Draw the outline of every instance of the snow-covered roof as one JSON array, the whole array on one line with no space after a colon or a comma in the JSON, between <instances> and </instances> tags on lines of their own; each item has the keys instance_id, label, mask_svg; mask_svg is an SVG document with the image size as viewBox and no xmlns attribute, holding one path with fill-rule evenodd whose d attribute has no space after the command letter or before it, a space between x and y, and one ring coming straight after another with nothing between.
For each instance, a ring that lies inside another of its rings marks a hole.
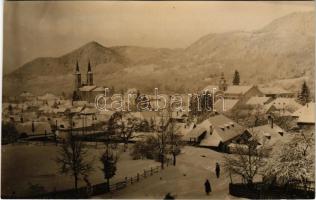
<instances>
[{"instance_id":1,"label":"snow-covered roof","mask_svg":"<svg viewBox=\"0 0 316 200\"><path fill-rule=\"evenodd\" d=\"M270 97L264 97L254 96L256 97L251 97L246 103L246 104L251 105L264 105L272 98Z\"/></svg>"},{"instance_id":2,"label":"snow-covered roof","mask_svg":"<svg viewBox=\"0 0 316 200\"><path fill-rule=\"evenodd\" d=\"M16 128L19 133L25 133L29 135L39 135L43 134L44 135L46 131L46 134L50 134L52 132L50 124L47 122L34 122L34 133L32 130L32 122L30 121L28 122L16 124Z\"/></svg>"},{"instance_id":3,"label":"snow-covered roof","mask_svg":"<svg viewBox=\"0 0 316 200\"><path fill-rule=\"evenodd\" d=\"M262 87L258 89L262 92L262 93L266 95L273 94L279 95L282 94L292 94L294 93L283 89L279 87Z\"/></svg>"},{"instance_id":4,"label":"snow-covered roof","mask_svg":"<svg viewBox=\"0 0 316 200\"><path fill-rule=\"evenodd\" d=\"M215 111L220 112L224 112L228 111L232 109L236 106L239 101L238 99L218 99L220 100L216 101L214 105Z\"/></svg>"},{"instance_id":5,"label":"snow-covered roof","mask_svg":"<svg viewBox=\"0 0 316 200\"><path fill-rule=\"evenodd\" d=\"M291 115L298 118L297 122L300 123L306 123L315 124L315 103L314 102L310 103L309 103L304 106L303 106Z\"/></svg>"},{"instance_id":6,"label":"snow-covered roof","mask_svg":"<svg viewBox=\"0 0 316 200\"><path fill-rule=\"evenodd\" d=\"M244 129L243 127L232 120L228 118L223 115L217 115L208 119L210 123L216 131L221 138L222 140L222 142L224 142L233 138L243 133ZM225 124L229 124L230 125L229 128L225 126Z\"/></svg>"},{"instance_id":7,"label":"snow-covered roof","mask_svg":"<svg viewBox=\"0 0 316 200\"><path fill-rule=\"evenodd\" d=\"M205 120L201 123L197 125L194 129L184 136L184 138L196 138L200 136L205 132L206 132L206 137L201 141L200 145L203 146L216 146L221 142L225 142L236 137L240 135L244 132L244 128L232 120L228 118L223 115L216 115ZM211 130L212 131L217 134L216 135L216 139L213 133L210 137L210 134Z\"/></svg>"},{"instance_id":8,"label":"snow-covered roof","mask_svg":"<svg viewBox=\"0 0 316 200\"><path fill-rule=\"evenodd\" d=\"M97 109L96 108L92 108L86 107L80 111L80 114L89 115L97 113Z\"/></svg>"},{"instance_id":9,"label":"snow-covered roof","mask_svg":"<svg viewBox=\"0 0 316 200\"><path fill-rule=\"evenodd\" d=\"M200 126L196 126L198 127L194 128L189 132L185 135L184 134L183 140L188 141L191 139L189 138L196 138L196 139L204 133L209 131L208 130L206 127Z\"/></svg>"},{"instance_id":10,"label":"snow-covered roof","mask_svg":"<svg viewBox=\"0 0 316 200\"><path fill-rule=\"evenodd\" d=\"M34 95L32 93L28 92L22 92L20 95L20 97L34 97Z\"/></svg>"},{"instance_id":11,"label":"snow-covered roof","mask_svg":"<svg viewBox=\"0 0 316 200\"><path fill-rule=\"evenodd\" d=\"M58 100L59 98L53 94L49 93L47 93L43 95L38 97L39 100Z\"/></svg>"},{"instance_id":12,"label":"snow-covered roof","mask_svg":"<svg viewBox=\"0 0 316 200\"><path fill-rule=\"evenodd\" d=\"M209 85L205 87L202 91L202 92L207 91L209 91L211 93L214 91L215 92L219 91L219 87L216 85Z\"/></svg>"},{"instance_id":13,"label":"snow-covered roof","mask_svg":"<svg viewBox=\"0 0 316 200\"><path fill-rule=\"evenodd\" d=\"M76 106L81 106L88 105L88 102L86 101L73 101L73 105Z\"/></svg>"},{"instance_id":14,"label":"snow-covered roof","mask_svg":"<svg viewBox=\"0 0 316 200\"><path fill-rule=\"evenodd\" d=\"M255 87L251 85L244 86L238 85L230 85L232 86L228 86L226 92L225 90L225 94L244 94L249 91L252 87Z\"/></svg>"},{"instance_id":15,"label":"snow-covered roof","mask_svg":"<svg viewBox=\"0 0 316 200\"><path fill-rule=\"evenodd\" d=\"M84 86L78 89L81 91L91 91L97 87L98 86L92 85L90 86Z\"/></svg>"},{"instance_id":16,"label":"snow-covered roof","mask_svg":"<svg viewBox=\"0 0 316 200\"><path fill-rule=\"evenodd\" d=\"M101 86L102 87L96 87L94 90L93 88L93 92L105 92L105 88Z\"/></svg>"},{"instance_id":17,"label":"snow-covered roof","mask_svg":"<svg viewBox=\"0 0 316 200\"><path fill-rule=\"evenodd\" d=\"M266 144L270 146L274 146L277 142L284 142L290 140L289 134L286 134L285 131L274 123L272 128L271 124L268 124L251 128L247 129L250 134L256 139L257 139L260 144L266 143ZM281 135L282 133L283 135L283 136Z\"/></svg>"},{"instance_id":18,"label":"snow-covered roof","mask_svg":"<svg viewBox=\"0 0 316 200\"><path fill-rule=\"evenodd\" d=\"M268 104L275 106L276 109L279 110L284 110L282 109L289 111L289 112L293 112L297 110L303 106L296 102L296 100L294 98L277 98Z\"/></svg>"}]
</instances>

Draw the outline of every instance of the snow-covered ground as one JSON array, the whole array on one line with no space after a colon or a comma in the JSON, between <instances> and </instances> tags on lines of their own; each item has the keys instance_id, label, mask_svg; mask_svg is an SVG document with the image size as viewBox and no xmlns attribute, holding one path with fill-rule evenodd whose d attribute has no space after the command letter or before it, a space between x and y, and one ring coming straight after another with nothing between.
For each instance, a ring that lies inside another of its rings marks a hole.
<instances>
[{"instance_id":1,"label":"snow-covered ground","mask_svg":"<svg viewBox=\"0 0 316 200\"><path fill-rule=\"evenodd\" d=\"M167 167L161 172L141 181L122 190L109 194L102 195L94 198L155 198L162 199L169 192L178 199L188 198L191 199L199 199L210 198L217 199L236 198L229 195L228 189L230 180L229 175L222 168L220 178L217 180L215 173L215 165L218 161L222 167L223 158L223 154L209 149L186 146L183 150L182 154L177 157L177 165ZM204 183L206 179L209 179L212 189L211 195L207 196L204 191ZM238 181L236 177L232 180Z\"/></svg>"},{"instance_id":2,"label":"snow-covered ground","mask_svg":"<svg viewBox=\"0 0 316 200\"><path fill-rule=\"evenodd\" d=\"M66 175L60 175L58 172L58 167L55 161L59 148L51 144L46 146L38 145L6 145L1 147L2 153L1 178L2 194L12 194L13 190L18 195L24 195L28 193L30 183L33 184L38 184L44 187L46 191L53 191L54 189L59 190L73 188L74 183L72 178ZM141 172L145 169L159 165L159 163L149 160L132 160L128 152L120 153L120 154L117 166L117 173L113 178L112 182L115 182L124 180L125 176L134 176L139 172ZM94 168L89 177L92 184L95 184L105 182L103 173L100 169L101 165L99 158L104 151L103 147L96 149L90 146L89 151L89 158L94 160L93 168ZM82 180L79 185L86 185Z\"/></svg>"},{"instance_id":3,"label":"snow-covered ground","mask_svg":"<svg viewBox=\"0 0 316 200\"><path fill-rule=\"evenodd\" d=\"M125 188L110 194L105 194L93 198L162 198L169 192L177 198L194 198L196 199L211 198L217 199L236 198L229 195L228 189L230 180L229 176L222 167L221 172L221 176L218 180L215 175L215 165L217 161L223 167L224 154L209 149L187 146L182 149L182 153L177 158L177 165L167 167L162 171ZM17 195L22 194L26 194L29 188L29 183L38 184L44 187L46 191L59 190L65 189L73 187L73 179L68 176L58 174L58 167L54 161L56 157L58 149L53 145L40 146L36 145L7 145L2 147L2 194L11 194L14 190ZM113 183L124 180L125 176L134 176L138 173L142 173L144 169L159 165L159 163L149 160L132 160L128 152L120 154L118 165L117 174L111 181ZM103 148L96 149L90 146L89 150L90 158L94 160L94 170L89 177L90 181L94 184L104 182L103 175L100 170L101 164L99 161L99 157L104 150ZM204 183L207 178L210 181L212 189L211 195L207 196L204 191ZM239 178L235 177L232 181L239 182ZM83 181L78 185L84 185Z\"/></svg>"}]
</instances>

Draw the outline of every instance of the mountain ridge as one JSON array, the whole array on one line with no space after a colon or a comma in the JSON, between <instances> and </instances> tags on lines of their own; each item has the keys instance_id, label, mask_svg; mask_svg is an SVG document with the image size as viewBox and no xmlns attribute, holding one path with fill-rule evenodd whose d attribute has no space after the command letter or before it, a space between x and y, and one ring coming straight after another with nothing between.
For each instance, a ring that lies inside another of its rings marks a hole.
<instances>
[{"instance_id":1,"label":"mountain ridge","mask_svg":"<svg viewBox=\"0 0 316 200\"><path fill-rule=\"evenodd\" d=\"M73 73L75 64L78 59L82 74L85 75L88 61L92 63L96 85L114 86L120 89L126 89L130 87L136 87L144 91L149 91L155 87L159 87L166 91L172 91L183 92L187 90L196 90L207 84L213 84L217 82L220 72L224 72L229 83L235 69L239 70L243 84L261 84L268 81L297 77L314 74L313 68L314 64L314 26L313 19L314 15L311 11L303 13L294 13L284 16L273 21L259 30L253 31L237 31L222 33L210 33L197 40L186 48L181 49L156 48L132 46L117 46L107 47L95 41L88 42L79 48L59 57L38 58L25 64L21 67L9 74L4 76L4 94L11 94L15 95L25 90L30 91L36 94L47 92L59 94L63 92L71 93L73 86ZM13 82L23 82L22 87ZM54 79L58 80L57 84Z\"/></svg>"}]
</instances>

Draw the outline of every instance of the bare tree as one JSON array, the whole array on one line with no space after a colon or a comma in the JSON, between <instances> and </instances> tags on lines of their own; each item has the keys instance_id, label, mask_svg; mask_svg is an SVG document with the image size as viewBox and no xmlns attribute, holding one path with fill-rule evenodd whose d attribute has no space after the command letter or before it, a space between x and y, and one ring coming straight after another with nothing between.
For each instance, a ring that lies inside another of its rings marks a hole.
<instances>
[{"instance_id":1,"label":"bare tree","mask_svg":"<svg viewBox=\"0 0 316 200\"><path fill-rule=\"evenodd\" d=\"M235 174L241 176L246 183L252 187L254 178L261 173L266 163L265 157L269 154L269 150L267 149L264 141L259 145L257 137L253 137L243 144L237 145L235 150L236 154L234 155L226 155L224 165L226 169L231 173L229 174Z\"/></svg>"},{"instance_id":2,"label":"bare tree","mask_svg":"<svg viewBox=\"0 0 316 200\"><path fill-rule=\"evenodd\" d=\"M124 121L121 117L120 125L118 127L118 131L121 138L124 142L124 153L128 147L128 142L133 136L133 134L137 129L139 125L138 121L137 119L133 117L134 118L128 118L125 120Z\"/></svg>"},{"instance_id":3,"label":"bare tree","mask_svg":"<svg viewBox=\"0 0 316 200\"><path fill-rule=\"evenodd\" d=\"M62 144L61 149L58 156L56 160L57 162L60 166L60 173L65 174L70 174L73 178L74 176L74 186L77 191L78 185L78 181L80 177L80 176L84 176L88 174L92 169L91 163L86 161L85 160L85 159L87 155L87 151L84 146L84 144L80 141L76 140L72 134L70 134L66 141Z\"/></svg>"},{"instance_id":4,"label":"bare tree","mask_svg":"<svg viewBox=\"0 0 316 200\"><path fill-rule=\"evenodd\" d=\"M175 167L176 163L176 156L180 154L182 145L181 140L181 135L177 133L178 129L178 127L176 127L176 124L173 118L172 117L172 112L169 108L168 113L169 121L167 129L167 141L169 152L172 155L173 159L173 164Z\"/></svg>"},{"instance_id":5,"label":"bare tree","mask_svg":"<svg viewBox=\"0 0 316 200\"><path fill-rule=\"evenodd\" d=\"M86 161L87 151L83 143L75 138L72 132L72 115L70 115L70 131L68 136L62 145L56 160L60 167L59 172L62 174L68 174L74 177L74 186L77 191L78 187L78 181L80 177L80 176L84 176L88 174L92 169L91 160L90 162Z\"/></svg>"},{"instance_id":6,"label":"bare tree","mask_svg":"<svg viewBox=\"0 0 316 200\"><path fill-rule=\"evenodd\" d=\"M161 169L164 169L164 166L166 154L167 152L166 153L167 142L166 144L167 138L167 132L168 120L170 120L165 117L163 113L161 113L161 117L159 123L158 122L157 132L159 133L157 139L158 139L159 147L159 159L161 163Z\"/></svg>"},{"instance_id":7,"label":"bare tree","mask_svg":"<svg viewBox=\"0 0 316 200\"><path fill-rule=\"evenodd\" d=\"M118 136L124 143L124 149L123 147L124 152L125 152L128 146L128 142L131 137L132 139L133 134L139 127L139 122L135 117L131 117L125 116L121 112L117 112L112 115L110 121L111 119L111 122L108 127L108 131L110 134Z\"/></svg>"}]
</instances>

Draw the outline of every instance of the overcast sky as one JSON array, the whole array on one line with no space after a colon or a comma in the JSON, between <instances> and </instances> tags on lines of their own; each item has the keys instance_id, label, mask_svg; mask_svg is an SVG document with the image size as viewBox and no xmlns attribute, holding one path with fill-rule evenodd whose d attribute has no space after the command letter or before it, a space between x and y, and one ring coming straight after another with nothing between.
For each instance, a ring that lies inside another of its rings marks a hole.
<instances>
[{"instance_id":1,"label":"overcast sky","mask_svg":"<svg viewBox=\"0 0 316 200\"><path fill-rule=\"evenodd\" d=\"M247 31L259 29L266 25L274 19L294 12L314 10L314 2L192 2L139 2L126 1L106 2L102 1L92 2L83 1L75 2L42 2L38 1L32 2L6 2L4 8L4 73L10 72L25 63L37 57L50 56L59 56L92 41L96 41L105 46L132 45L154 47L185 48L202 36L214 32L225 32L237 30L243 30Z\"/></svg>"}]
</instances>

